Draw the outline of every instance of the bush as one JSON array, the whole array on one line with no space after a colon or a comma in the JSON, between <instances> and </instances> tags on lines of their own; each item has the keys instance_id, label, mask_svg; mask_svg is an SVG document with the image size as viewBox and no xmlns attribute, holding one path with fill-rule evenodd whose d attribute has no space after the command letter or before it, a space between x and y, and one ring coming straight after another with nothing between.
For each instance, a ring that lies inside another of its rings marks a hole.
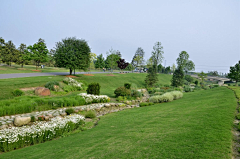
<instances>
[{"instance_id":1,"label":"bush","mask_svg":"<svg viewBox=\"0 0 240 159\"><path fill-rule=\"evenodd\" d=\"M179 91L171 91L173 92L169 92L173 95L174 99L174 100L179 99L183 97L183 93Z\"/></svg>"},{"instance_id":2,"label":"bush","mask_svg":"<svg viewBox=\"0 0 240 159\"><path fill-rule=\"evenodd\" d=\"M45 88L48 88L50 90L55 91L57 90L53 87L56 85L59 86L59 82L55 81L49 81L51 82L47 82L45 85Z\"/></svg>"},{"instance_id":3,"label":"bush","mask_svg":"<svg viewBox=\"0 0 240 159\"><path fill-rule=\"evenodd\" d=\"M85 90L88 88L88 83L87 82L83 80L79 80L79 83L82 83L82 89Z\"/></svg>"},{"instance_id":4,"label":"bush","mask_svg":"<svg viewBox=\"0 0 240 159\"><path fill-rule=\"evenodd\" d=\"M73 114L71 113L74 113L74 109L73 108L69 108L64 111L68 114L67 115Z\"/></svg>"},{"instance_id":5,"label":"bush","mask_svg":"<svg viewBox=\"0 0 240 159\"><path fill-rule=\"evenodd\" d=\"M146 102L143 102L139 104L140 107L149 106L155 104L150 102L148 102L150 103Z\"/></svg>"},{"instance_id":6,"label":"bush","mask_svg":"<svg viewBox=\"0 0 240 159\"><path fill-rule=\"evenodd\" d=\"M192 88L189 86L184 86L184 92L192 92Z\"/></svg>"},{"instance_id":7,"label":"bush","mask_svg":"<svg viewBox=\"0 0 240 159\"><path fill-rule=\"evenodd\" d=\"M131 90L131 96L134 97L142 97L142 93L136 90Z\"/></svg>"},{"instance_id":8,"label":"bush","mask_svg":"<svg viewBox=\"0 0 240 159\"><path fill-rule=\"evenodd\" d=\"M36 121L35 116L31 116L31 122L35 122Z\"/></svg>"},{"instance_id":9,"label":"bush","mask_svg":"<svg viewBox=\"0 0 240 159\"><path fill-rule=\"evenodd\" d=\"M129 83L125 83L124 86L126 89L131 89L131 84Z\"/></svg>"},{"instance_id":10,"label":"bush","mask_svg":"<svg viewBox=\"0 0 240 159\"><path fill-rule=\"evenodd\" d=\"M86 111L85 118L95 118L96 117L96 113L93 111L88 111L87 113Z\"/></svg>"},{"instance_id":11,"label":"bush","mask_svg":"<svg viewBox=\"0 0 240 159\"><path fill-rule=\"evenodd\" d=\"M194 78L189 75L185 75L184 79L190 83L192 83L194 80Z\"/></svg>"},{"instance_id":12,"label":"bush","mask_svg":"<svg viewBox=\"0 0 240 159\"><path fill-rule=\"evenodd\" d=\"M131 94L131 90L127 89L124 87L119 87L114 91L114 95L115 93L116 97L121 96L130 96Z\"/></svg>"},{"instance_id":13,"label":"bush","mask_svg":"<svg viewBox=\"0 0 240 159\"><path fill-rule=\"evenodd\" d=\"M174 100L175 99L183 98L181 97L183 96L182 92L178 91L171 91L173 92L168 92L162 95L158 95L150 97L149 100L151 102L155 103L170 102Z\"/></svg>"},{"instance_id":14,"label":"bush","mask_svg":"<svg viewBox=\"0 0 240 159\"><path fill-rule=\"evenodd\" d=\"M20 96L24 95L24 92L21 90L17 89L12 92L13 96Z\"/></svg>"},{"instance_id":15,"label":"bush","mask_svg":"<svg viewBox=\"0 0 240 159\"><path fill-rule=\"evenodd\" d=\"M70 85L65 85L63 88L63 89L65 92L69 92L76 91L76 88L74 86Z\"/></svg>"},{"instance_id":16,"label":"bush","mask_svg":"<svg viewBox=\"0 0 240 159\"><path fill-rule=\"evenodd\" d=\"M198 85L198 81L197 79L194 83L197 85Z\"/></svg>"},{"instance_id":17,"label":"bush","mask_svg":"<svg viewBox=\"0 0 240 159\"><path fill-rule=\"evenodd\" d=\"M88 94L90 94L99 95L100 93L100 87L101 87L99 83L91 83L90 85L89 83L87 90L86 90Z\"/></svg>"}]
</instances>

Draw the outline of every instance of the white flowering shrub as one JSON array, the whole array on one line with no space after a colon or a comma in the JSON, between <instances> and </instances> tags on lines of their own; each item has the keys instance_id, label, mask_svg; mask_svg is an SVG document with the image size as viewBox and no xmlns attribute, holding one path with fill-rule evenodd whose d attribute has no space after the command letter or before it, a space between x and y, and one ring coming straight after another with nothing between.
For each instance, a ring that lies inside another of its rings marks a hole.
<instances>
[{"instance_id":1,"label":"white flowering shrub","mask_svg":"<svg viewBox=\"0 0 240 159\"><path fill-rule=\"evenodd\" d=\"M171 91L173 92L169 92L162 94L164 95L159 95L153 96L149 98L149 102L158 103L166 102L170 102L172 101L183 97L183 93L179 91Z\"/></svg>"},{"instance_id":2,"label":"white flowering shrub","mask_svg":"<svg viewBox=\"0 0 240 159\"><path fill-rule=\"evenodd\" d=\"M48 122L41 121L34 124L30 126L14 127L12 127L5 129L0 130L0 150L3 151L8 151L30 145L47 141L62 135L63 133L71 131L78 128L79 126L83 124L84 117L76 114L77 115L66 116L65 118L57 117Z\"/></svg>"},{"instance_id":3,"label":"white flowering shrub","mask_svg":"<svg viewBox=\"0 0 240 159\"><path fill-rule=\"evenodd\" d=\"M63 82L71 86L72 86L78 90L82 90L82 83L79 82L72 78L68 77L67 77L63 79Z\"/></svg>"},{"instance_id":4,"label":"white flowering shrub","mask_svg":"<svg viewBox=\"0 0 240 159\"><path fill-rule=\"evenodd\" d=\"M183 93L179 91L171 91L173 92L169 92L173 95L174 99L174 100L179 99L183 97Z\"/></svg>"},{"instance_id":5,"label":"white flowering shrub","mask_svg":"<svg viewBox=\"0 0 240 159\"><path fill-rule=\"evenodd\" d=\"M110 102L110 98L106 95L95 95L84 93L80 93L79 96L83 97L85 100L86 104L95 103L103 103Z\"/></svg>"}]
</instances>

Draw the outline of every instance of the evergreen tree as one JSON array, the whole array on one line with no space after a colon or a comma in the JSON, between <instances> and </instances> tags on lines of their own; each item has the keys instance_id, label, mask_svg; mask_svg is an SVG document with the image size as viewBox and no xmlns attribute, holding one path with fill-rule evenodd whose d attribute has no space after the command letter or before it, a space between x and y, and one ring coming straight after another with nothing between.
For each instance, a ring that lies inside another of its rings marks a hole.
<instances>
[{"instance_id":1,"label":"evergreen tree","mask_svg":"<svg viewBox=\"0 0 240 159\"><path fill-rule=\"evenodd\" d=\"M31 59L30 54L27 49L26 45L22 43L21 43L18 49L19 53L19 55L17 59L17 63L21 65L22 69L25 62L30 60Z\"/></svg>"},{"instance_id":2,"label":"evergreen tree","mask_svg":"<svg viewBox=\"0 0 240 159\"><path fill-rule=\"evenodd\" d=\"M145 79L145 84L146 82L147 87L153 87L155 83L157 83L158 80L156 71L156 67L150 67L148 70L148 74Z\"/></svg>"},{"instance_id":3,"label":"evergreen tree","mask_svg":"<svg viewBox=\"0 0 240 159\"><path fill-rule=\"evenodd\" d=\"M184 73L182 67L177 67L177 68L173 74L171 82L171 85L176 87L181 86L183 85L184 79Z\"/></svg>"},{"instance_id":4,"label":"evergreen tree","mask_svg":"<svg viewBox=\"0 0 240 159\"><path fill-rule=\"evenodd\" d=\"M2 61L7 63L7 64L11 66L11 62L16 62L17 60L18 54L18 50L17 52L15 45L11 42L13 41L7 41L9 42L5 43L5 45L4 49L2 53Z\"/></svg>"},{"instance_id":5,"label":"evergreen tree","mask_svg":"<svg viewBox=\"0 0 240 159\"><path fill-rule=\"evenodd\" d=\"M102 54L101 53L98 57L97 55L97 59L95 63L95 68L99 69L97 68L102 69L105 67L105 63L104 58Z\"/></svg>"}]
</instances>

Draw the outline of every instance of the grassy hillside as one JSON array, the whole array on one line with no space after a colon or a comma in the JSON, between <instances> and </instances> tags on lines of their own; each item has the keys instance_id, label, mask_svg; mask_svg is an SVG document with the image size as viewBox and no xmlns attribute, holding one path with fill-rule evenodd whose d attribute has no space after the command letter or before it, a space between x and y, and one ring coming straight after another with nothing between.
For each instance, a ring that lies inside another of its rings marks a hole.
<instances>
[{"instance_id":1,"label":"grassy hillside","mask_svg":"<svg viewBox=\"0 0 240 159\"><path fill-rule=\"evenodd\" d=\"M139 88L143 88L144 86L144 80L147 74L145 73L137 74L139 73L131 73L127 74L113 74L116 76L107 76L107 74L94 74L94 76L90 76L80 75L75 79L84 80L88 83L95 82L96 82L100 83L101 87L101 94L105 94L111 96L109 97L114 97L114 90L118 87L123 86L125 82L135 83ZM0 79L0 100L3 99L14 98L11 94L12 91L19 88L21 88L43 86L49 81L62 81L62 79L66 77L63 76L42 76L38 77L32 77L20 78L4 79ZM158 77L159 78L159 82L157 83L166 84L170 84L171 75L163 74L159 74Z\"/></svg>"},{"instance_id":2,"label":"grassy hillside","mask_svg":"<svg viewBox=\"0 0 240 159\"><path fill-rule=\"evenodd\" d=\"M38 159L43 158L129 158L189 158L209 158L214 159L227 158L231 158L232 135L231 130L237 103L233 91L223 87L213 89L199 91L191 93L185 93L183 98L169 103L158 104L153 106L132 109L128 109L121 112L109 114L102 117L98 124L95 128L80 133L76 133L64 138L32 146L6 153L0 155L0 158L34 158Z\"/></svg>"}]
</instances>

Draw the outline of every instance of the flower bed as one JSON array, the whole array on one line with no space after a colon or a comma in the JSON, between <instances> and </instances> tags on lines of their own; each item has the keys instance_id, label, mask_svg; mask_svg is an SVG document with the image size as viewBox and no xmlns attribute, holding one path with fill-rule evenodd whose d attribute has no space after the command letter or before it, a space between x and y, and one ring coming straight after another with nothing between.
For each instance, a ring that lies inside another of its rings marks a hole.
<instances>
[{"instance_id":1,"label":"flower bed","mask_svg":"<svg viewBox=\"0 0 240 159\"><path fill-rule=\"evenodd\" d=\"M12 150L26 146L32 145L37 143L41 143L52 139L62 135L63 133L71 131L78 128L79 126L83 124L84 117L80 115L72 115L64 118L58 117L52 119L51 121L47 122L39 121L41 122L35 122L33 125L29 126L16 127L12 127L5 129L0 130L0 150L3 151L8 151Z\"/></svg>"},{"instance_id":2,"label":"flower bed","mask_svg":"<svg viewBox=\"0 0 240 159\"><path fill-rule=\"evenodd\" d=\"M81 83L74 79L69 77L67 77L63 79L63 82L74 87L78 90L82 90L82 83Z\"/></svg>"},{"instance_id":3,"label":"flower bed","mask_svg":"<svg viewBox=\"0 0 240 159\"><path fill-rule=\"evenodd\" d=\"M79 95L85 99L86 104L95 103L101 103L110 102L110 98L106 95L93 95L85 93L80 93Z\"/></svg>"}]
</instances>

